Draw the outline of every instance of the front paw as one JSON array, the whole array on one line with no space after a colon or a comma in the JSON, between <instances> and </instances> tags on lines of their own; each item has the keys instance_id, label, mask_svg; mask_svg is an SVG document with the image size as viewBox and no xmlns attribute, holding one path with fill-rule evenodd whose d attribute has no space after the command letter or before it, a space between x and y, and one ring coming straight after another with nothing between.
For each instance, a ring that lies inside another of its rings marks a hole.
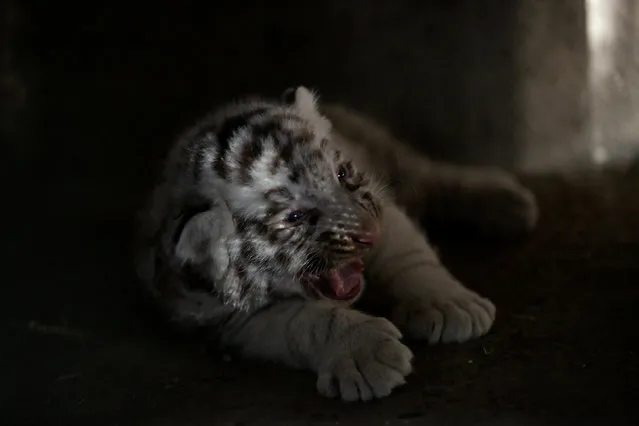
<instances>
[{"instance_id":1,"label":"front paw","mask_svg":"<svg viewBox=\"0 0 639 426\"><path fill-rule=\"evenodd\" d=\"M455 288L450 288L434 290L423 289L421 294L414 297L408 297L398 302L393 311L392 320L410 339L421 340L427 340L430 344L456 342L463 342L483 335L489 331L495 319L496 309L491 301L460 285L456 285Z\"/></svg>"},{"instance_id":2,"label":"front paw","mask_svg":"<svg viewBox=\"0 0 639 426\"><path fill-rule=\"evenodd\" d=\"M385 319L369 317L351 310L347 321L351 323L335 336L332 344L328 347L318 370L317 390L323 395L332 398L339 397L345 401L365 401L388 396L394 388L405 383L405 378L412 370L412 352L400 342L401 334L394 325Z\"/></svg>"}]
</instances>

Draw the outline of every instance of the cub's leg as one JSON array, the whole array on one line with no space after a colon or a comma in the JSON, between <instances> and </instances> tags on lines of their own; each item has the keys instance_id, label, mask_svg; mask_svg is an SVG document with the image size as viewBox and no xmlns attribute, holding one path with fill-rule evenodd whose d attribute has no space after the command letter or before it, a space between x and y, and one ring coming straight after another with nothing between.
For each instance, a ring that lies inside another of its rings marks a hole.
<instances>
[{"instance_id":1,"label":"cub's leg","mask_svg":"<svg viewBox=\"0 0 639 426\"><path fill-rule=\"evenodd\" d=\"M534 195L517 181L513 175L496 168L464 166L431 161L394 137L385 129L367 117L344 107L333 105L325 107L325 113L332 122L345 147L358 162L361 168L367 169L390 183L398 203L406 208L411 216L434 220L440 223L457 224L470 226L484 233L508 237L526 233L535 226L538 215L538 209Z\"/></svg>"},{"instance_id":2,"label":"cub's leg","mask_svg":"<svg viewBox=\"0 0 639 426\"><path fill-rule=\"evenodd\" d=\"M368 292L380 291L394 299L389 318L410 338L427 340L432 344L440 342L462 342L485 334L491 327L495 318L495 307L489 300L468 289L453 277L449 271L441 264L436 254L429 245L422 231L395 205L388 203L385 207L381 239L366 259Z\"/></svg>"},{"instance_id":3,"label":"cub's leg","mask_svg":"<svg viewBox=\"0 0 639 426\"><path fill-rule=\"evenodd\" d=\"M404 383L404 377L411 372L412 352L400 342L401 334L394 325L384 318L372 317L351 309L336 306L329 303L296 300L282 302L259 311L233 324L229 324L223 334L223 343L237 347L244 356L274 361L293 367L311 369L318 374L317 389L322 395L340 398L347 401L368 400L389 395L392 389Z\"/></svg>"},{"instance_id":4,"label":"cub's leg","mask_svg":"<svg viewBox=\"0 0 639 426\"><path fill-rule=\"evenodd\" d=\"M398 202L406 207L413 217L422 217L442 224L459 225L471 227L485 235L494 235L502 237L515 237L529 233L538 221L538 209L536 199L533 193L519 183L513 175L497 168L462 166L452 164L433 162L421 158L423 165L416 165L412 172L402 173L401 184L396 185L395 192Z\"/></svg>"}]
</instances>

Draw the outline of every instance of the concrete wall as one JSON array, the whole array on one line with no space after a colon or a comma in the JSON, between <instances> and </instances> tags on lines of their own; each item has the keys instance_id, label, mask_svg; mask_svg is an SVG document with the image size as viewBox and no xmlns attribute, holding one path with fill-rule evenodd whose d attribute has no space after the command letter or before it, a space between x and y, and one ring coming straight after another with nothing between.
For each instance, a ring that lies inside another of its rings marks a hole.
<instances>
[{"instance_id":1,"label":"concrete wall","mask_svg":"<svg viewBox=\"0 0 639 426\"><path fill-rule=\"evenodd\" d=\"M221 1L200 4L157 1L152 8L136 3L85 3L68 9L55 3L6 1L18 11L19 21L1 20L12 41L2 48L13 50L14 66L26 97L20 108L4 111L4 149L13 166L42 174L65 189L69 201L97 193L131 194L148 184L153 172L150 168L178 132L213 104L253 91L275 94L293 83L317 87L326 99L347 102L386 123L396 132L434 157L464 162L541 169L558 168L580 156L588 157L591 106L585 0L517 0L497 2L470 0L397 1L385 0L363 7L361 1L289 2L257 0L243 2Z\"/></svg>"},{"instance_id":2,"label":"concrete wall","mask_svg":"<svg viewBox=\"0 0 639 426\"><path fill-rule=\"evenodd\" d=\"M517 114L515 140L522 148L520 166L529 170L543 170L563 168L576 162L583 162L589 152L591 98L589 84L589 58L586 5L584 0L520 0L519 4L516 41L517 47L516 65L517 69Z\"/></svg>"},{"instance_id":3,"label":"concrete wall","mask_svg":"<svg viewBox=\"0 0 639 426\"><path fill-rule=\"evenodd\" d=\"M636 155L639 145L639 68L639 4L633 0L588 0L592 18L590 28L591 37L590 76L592 91L592 122L593 134L592 138L593 158L596 162L624 162L629 156Z\"/></svg>"}]
</instances>

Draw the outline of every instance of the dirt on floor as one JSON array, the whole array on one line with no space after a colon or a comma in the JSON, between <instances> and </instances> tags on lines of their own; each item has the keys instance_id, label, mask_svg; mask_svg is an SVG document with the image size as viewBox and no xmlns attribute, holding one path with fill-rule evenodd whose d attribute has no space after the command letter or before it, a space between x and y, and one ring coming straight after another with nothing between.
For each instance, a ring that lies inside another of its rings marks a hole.
<instances>
[{"instance_id":1,"label":"dirt on floor","mask_svg":"<svg viewBox=\"0 0 639 426\"><path fill-rule=\"evenodd\" d=\"M366 404L346 404L317 396L314 374L236 360L207 350L199 340L173 335L164 330L135 295L126 245L129 219L122 217L88 221L66 216L49 218L57 225L52 227L34 219L28 227L9 227L3 240L8 276L17 278L10 298L4 298L6 330L2 379L3 425L130 425L252 424L268 421L312 422L338 424L480 424L555 424L577 420L582 424L637 424L639 318L636 307L639 303L639 173L609 172L569 178L550 176L526 179L539 197L542 214L538 230L527 240L510 244L435 236L444 260L462 281L491 298L499 308L495 328L485 337L465 344L430 347L415 343L415 373L390 398ZM64 241L83 249L72 256L65 250L33 250L35 241Z\"/></svg>"}]
</instances>

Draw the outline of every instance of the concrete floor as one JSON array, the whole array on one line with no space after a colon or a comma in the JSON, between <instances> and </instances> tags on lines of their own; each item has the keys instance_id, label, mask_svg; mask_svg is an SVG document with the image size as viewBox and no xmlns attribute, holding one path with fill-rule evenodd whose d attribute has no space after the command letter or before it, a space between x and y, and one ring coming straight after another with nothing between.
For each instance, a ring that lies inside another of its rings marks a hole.
<instances>
[{"instance_id":1,"label":"concrete floor","mask_svg":"<svg viewBox=\"0 0 639 426\"><path fill-rule=\"evenodd\" d=\"M610 171L569 178L546 176L526 179L540 198L542 216L539 228L528 240L513 244L496 244L435 234L445 261L464 282L493 299L499 310L496 326L487 337L466 344L431 347L415 344L416 370L406 385L387 399L369 404L343 404L316 396L313 374L242 362L208 351L198 339L170 334L162 327L138 293L130 262L131 215L153 174L154 163L172 136L209 102L211 86L200 86L208 69L192 67L189 81L183 68L169 69L167 64L203 64L193 52L169 60L166 51L145 46L127 50L125 39L94 36L104 30L91 20L77 20L82 32L69 24L47 33L58 22L41 13L35 21L21 17L24 31L37 39L16 39L11 61L3 55L1 112L3 212L2 265L3 360L0 364L0 425L138 425L258 424L274 420L300 424L484 424L488 425L639 424L635 400L639 392L638 360L639 318L636 313L639 300L639 172ZM176 38L187 44L197 38L183 29ZM94 51L82 46L91 41Z\"/></svg>"},{"instance_id":2,"label":"concrete floor","mask_svg":"<svg viewBox=\"0 0 639 426\"><path fill-rule=\"evenodd\" d=\"M128 217L107 214L101 218L48 215L13 218L2 239L5 277L9 277L10 296L3 299L4 352L2 398L4 425L82 424L103 425L195 425L242 421L252 425L267 420L340 424L424 424L515 424L548 425L571 421L583 424L637 424L636 397L639 393L637 350L639 331L637 276L639 272L639 205L636 201L639 175L608 174L576 181L547 177L530 182L540 197L543 216L538 231L524 243L488 245L475 242L438 238L444 258L462 280L492 298L500 309L497 322L491 334L471 343L428 348L415 343L416 371L405 386L387 399L369 404L345 404L324 399L315 394L313 374L237 361L208 351L197 338L174 336L163 330L136 292L128 262Z\"/></svg>"}]
</instances>

